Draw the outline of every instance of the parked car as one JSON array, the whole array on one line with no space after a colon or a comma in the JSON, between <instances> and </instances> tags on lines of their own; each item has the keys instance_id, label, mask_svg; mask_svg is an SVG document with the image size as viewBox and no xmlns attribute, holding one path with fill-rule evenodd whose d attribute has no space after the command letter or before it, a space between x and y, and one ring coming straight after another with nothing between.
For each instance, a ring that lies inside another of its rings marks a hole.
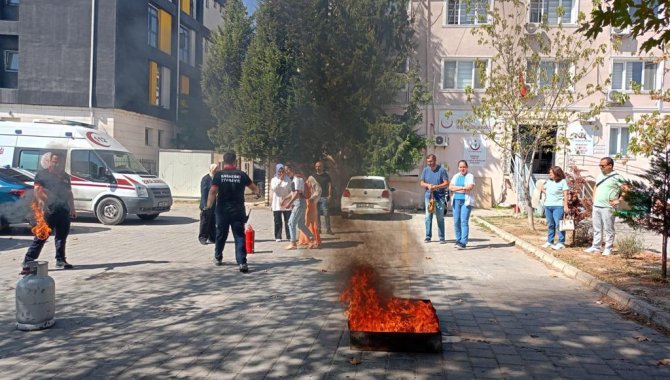
<instances>
[{"instance_id":1,"label":"parked car","mask_svg":"<svg viewBox=\"0 0 670 380\"><path fill-rule=\"evenodd\" d=\"M32 199L32 194L33 186L22 182L14 178L0 172L0 229L4 229L11 224L25 223L30 221L32 213L30 207L30 203Z\"/></svg>"},{"instance_id":2,"label":"parked car","mask_svg":"<svg viewBox=\"0 0 670 380\"><path fill-rule=\"evenodd\" d=\"M349 217L353 215L361 215L384 214L390 215L394 213L394 207L392 194L396 189L389 187L385 178L380 176L352 176L349 181L341 196L341 212L344 217Z\"/></svg>"},{"instance_id":3,"label":"parked car","mask_svg":"<svg viewBox=\"0 0 670 380\"><path fill-rule=\"evenodd\" d=\"M11 167L8 165L0 167L0 174L7 176L29 185L33 185L34 181L35 173L29 171L21 168Z\"/></svg>"}]
</instances>

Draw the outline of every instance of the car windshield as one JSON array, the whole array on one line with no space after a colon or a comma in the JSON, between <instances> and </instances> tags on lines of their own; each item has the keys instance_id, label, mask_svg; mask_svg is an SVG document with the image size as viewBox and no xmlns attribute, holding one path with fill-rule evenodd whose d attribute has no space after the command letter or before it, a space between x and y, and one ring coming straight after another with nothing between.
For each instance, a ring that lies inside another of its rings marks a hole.
<instances>
[{"instance_id":1,"label":"car windshield","mask_svg":"<svg viewBox=\"0 0 670 380\"><path fill-rule=\"evenodd\" d=\"M385 183L383 180L375 179L353 178L349 180L348 188L357 189L377 189L381 190L385 189Z\"/></svg>"},{"instance_id":2,"label":"car windshield","mask_svg":"<svg viewBox=\"0 0 670 380\"><path fill-rule=\"evenodd\" d=\"M25 185L24 183L15 178L10 175L2 174L5 172L0 172L0 180L1 180L7 183L17 185Z\"/></svg>"},{"instance_id":3,"label":"car windshield","mask_svg":"<svg viewBox=\"0 0 670 380\"><path fill-rule=\"evenodd\" d=\"M123 174L149 174L139 161L131 154L127 152L111 151L95 151L105 163L113 172Z\"/></svg>"},{"instance_id":4,"label":"car windshield","mask_svg":"<svg viewBox=\"0 0 670 380\"><path fill-rule=\"evenodd\" d=\"M15 170L10 168L2 167L1 169L0 167L0 172L3 176L3 178L5 177L9 177L15 179L16 181L23 182L28 182L33 181L33 178L27 175Z\"/></svg>"}]
</instances>

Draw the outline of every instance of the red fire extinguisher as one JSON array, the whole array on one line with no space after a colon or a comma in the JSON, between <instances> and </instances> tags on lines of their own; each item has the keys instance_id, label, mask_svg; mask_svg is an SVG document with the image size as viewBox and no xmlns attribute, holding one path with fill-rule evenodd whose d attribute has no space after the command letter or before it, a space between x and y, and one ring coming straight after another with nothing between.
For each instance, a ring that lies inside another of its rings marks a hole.
<instances>
[{"instance_id":1,"label":"red fire extinguisher","mask_svg":"<svg viewBox=\"0 0 670 380\"><path fill-rule=\"evenodd\" d=\"M254 252L255 232L252 227L251 224L247 224L247 226L245 232L245 238L246 252L249 254L253 254Z\"/></svg>"}]
</instances>

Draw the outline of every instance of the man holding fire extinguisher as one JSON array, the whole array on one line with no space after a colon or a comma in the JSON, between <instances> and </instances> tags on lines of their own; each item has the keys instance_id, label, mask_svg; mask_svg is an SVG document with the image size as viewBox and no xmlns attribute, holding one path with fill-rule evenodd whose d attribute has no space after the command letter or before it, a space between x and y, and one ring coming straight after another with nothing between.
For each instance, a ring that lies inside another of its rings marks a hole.
<instances>
[{"instance_id":1,"label":"man holding fire extinguisher","mask_svg":"<svg viewBox=\"0 0 670 380\"><path fill-rule=\"evenodd\" d=\"M214 257L215 265L221 266L224 246L228 236L229 229L232 230L235 243L235 257L241 273L248 273L247 254L245 244L245 234L244 225L246 221L246 216L244 202L244 195L245 187L249 187L256 196L260 196L259 190L246 173L236 168L236 155L230 151L223 155L223 170L215 172L209 192L205 210L210 209L216 201L215 215L216 219L216 233Z\"/></svg>"}]
</instances>

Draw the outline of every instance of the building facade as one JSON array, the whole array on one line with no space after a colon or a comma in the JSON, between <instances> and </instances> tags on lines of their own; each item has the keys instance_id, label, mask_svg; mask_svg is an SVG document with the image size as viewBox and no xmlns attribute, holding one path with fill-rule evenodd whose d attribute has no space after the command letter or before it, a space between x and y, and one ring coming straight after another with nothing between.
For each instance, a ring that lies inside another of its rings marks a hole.
<instances>
[{"instance_id":1,"label":"building facade","mask_svg":"<svg viewBox=\"0 0 670 380\"><path fill-rule=\"evenodd\" d=\"M430 142L427 152L435 154L439 162L447 165L451 174L455 173L458 160L465 159L470 161L470 170L477 179L477 206L490 207L498 203L515 204L518 187L514 182L512 165L493 141L457 125L456 120L472 113L472 105L467 101L466 86L472 86L475 98L484 91L486 84L478 80L475 60L490 62L495 52L490 47L478 44L478 38L470 32L481 23L487 23L486 6L499 13L502 2L494 0L442 0L438 1L410 1L410 14L413 18L419 43L416 59L420 64L424 79L433 90L433 102L425 108L423 124L416 130ZM590 84L610 82L600 91L580 102L570 105L570 109L580 112L590 111L590 105L604 99L606 106L597 117L581 120L577 117L556 128L556 150L537 153L532 170L535 178L545 178L550 166L557 165L566 169L573 164L586 172L581 174L593 179L599 174L598 162L604 156L615 158L615 169L628 177L635 177L648 167L648 160L642 157L631 157L628 153L629 136L626 118L637 119L640 115L656 111L667 112L666 105L649 97L648 90L662 90L670 78L666 71L667 62L654 59L660 51L653 51L643 57L638 54L639 42L632 38L627 30L605 29L593 43L593 47L604 43L607 47L604 67L591 72L577 84L576 91L582 91ZM560 23L566 31L576 33L578 13L591 14L592 0L526 0L521 11L525 13L520 30L527 35L541 33L547 38L551 38L551 31ZM407 194L401 202L420 205L422 199L410 198L413 181L419 182L417 177L395 177L396 187L407 189L398 195ZM631 82L641 85L642 93L634 94ZM545 31L538 27L541 20L546 20L550 30ZM628 99L624 102L617 101L615 93L625 94ZM567 148L559 142L563 137L571 141ZM422 166L412 174L417 174Z\"/></svg>"},{"instance_id":2,"label":"building facade","mask_svg":"<svg viewBox=\"0 0 670 380\"><path fill-rule=\"evenodd\" d=\"M189 127L177 124L194 105L201 101L200 74L211 32L221 21L220 10L224 0L0 0L0 53L4 61L0 77L0 119L28 121L48 118L73 120L92 124L105 131L127 147L150 170L155 173L158 149L175 147Z\"/></svg>"}]
</instances>

